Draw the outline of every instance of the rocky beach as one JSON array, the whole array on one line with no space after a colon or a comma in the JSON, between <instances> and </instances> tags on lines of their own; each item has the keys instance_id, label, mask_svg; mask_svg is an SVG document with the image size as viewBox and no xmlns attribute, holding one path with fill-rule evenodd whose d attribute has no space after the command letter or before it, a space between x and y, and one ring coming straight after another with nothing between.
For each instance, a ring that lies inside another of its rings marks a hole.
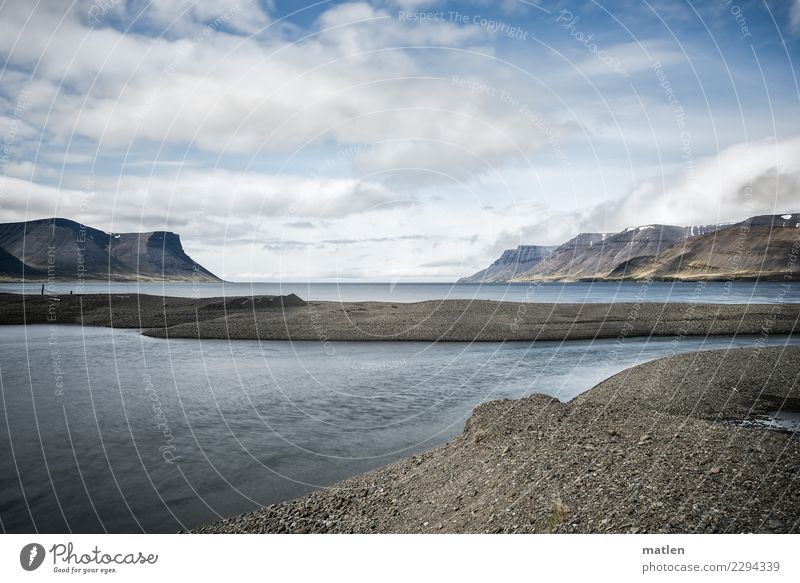
<instances>
[{"instance_id":1,"label":"rocky beach","mask_svg":"<svg viewBox=\"0 0 800 583\"><path fill-rule=\"evenodd\" d=\"M800 303L758 304L628 303L523 303L482 300L444 300L409 303L360 302L307 302L294 295L215 298L182 298L135 294L106 294L43 296L0 294L0 324L76 324L141 329L146 336L177 338L286 340L299 341L402 341L455 342L563 340L652 336L676 336L792 334L800 321Z\"/></svg>"},{"instance_id":2,"label":"rocky beach","mask_svg":"<svg viewBox=\"0 0 800 583\"><path fill-rule=\"evenodd\" d=\"M450 443L303 497L197 528L198 533L791 533L800 530L800 488L796 487L800 463L798 435L769 421L776 410L785 414L800 411L800 347L762 348L756 345L752 348L698 352L664 358L625 370L566 404L541 395L485 403L474 410L462 434Z\"/></svg>"}]
</instances>

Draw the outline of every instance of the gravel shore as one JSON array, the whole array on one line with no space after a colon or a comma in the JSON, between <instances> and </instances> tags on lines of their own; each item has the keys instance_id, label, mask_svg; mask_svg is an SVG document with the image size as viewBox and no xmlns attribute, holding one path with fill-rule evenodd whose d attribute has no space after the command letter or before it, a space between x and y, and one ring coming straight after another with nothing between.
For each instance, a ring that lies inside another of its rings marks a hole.
<instances>
[{"instance_id":1,"label":"gravel shore","mask_svg":"<svg viewBox=\"0 0 800 583\"><path fill-rule=\"evenodd\" d=\"M147 336L178 338L285 340L306 341L515 341L614 338L618 337L759 334L763 333L790 334L796 329L800 320L800 304L690 304L668 303L562 304L451 300L396 304L372 302L350 303L324 302L305 302L296 296L268 296L194 299L136 295L28 296L0 294L0 324L67 323L142 329Z\"/></svg>"},{"instance_id":2,"label":"gravel shore","mask_svg":"<svg viewBox=\"0 0 800 583\"><path fill-rule=\"evenodd\" d=\"M664 358L625 370L567 404L545 396L491 402L476 408L462 435L446 445L303 497L195 529L199 533L463 533L467 532L696 533L747 532L783 533L800 531L800 442L796 433L764 428L760 420L776 409L800 411L800 346L699 352Z\"/></svg>"}]
</instances>

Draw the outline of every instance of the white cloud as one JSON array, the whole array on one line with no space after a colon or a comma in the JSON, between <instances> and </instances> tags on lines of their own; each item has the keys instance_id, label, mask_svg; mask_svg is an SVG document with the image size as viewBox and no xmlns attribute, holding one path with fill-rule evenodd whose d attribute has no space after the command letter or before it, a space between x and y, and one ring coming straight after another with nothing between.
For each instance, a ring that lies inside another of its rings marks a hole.
<instances>
[{"instance_id":1,"label":"white cloud","mask_svg":"<svg viewBox=\"0 0 800 583\"><path fill-rule=\"evenodd\" d=\"M380 183L350 179L310 178L299 176L280 176L251 173L233 173L222 170L207 171L191 170L171 175L141 176L129 175L116 178L93 178L88 187L59 188L9 176L3 177L0 185L7 198L4 210L18 220L57 215L81 220L87 224L109 227L109 217L119 217L115 231L127 228L147 230L163 228L164 224L184 225L201 216L220 221L245 219L253 223L265 218L294 219L298 220L342 218L352 214L374 212L417 204L416 198L392 191Z\"/></svg>"},{"instance_id":2,"label":"white cloud","mask_svg":"<svg viewBox=\"0 0 800 583\"><path fill-rule=\"evenodd\" d=\"M657 175L638 181L625 196L609 198L607 202L587 207L578 204L571 210L555 210L551 207L535 214L535 218L518 230L507 230L498 236L496 247L512 247L514 242L534 244L560 244L579 232L617 232L627 227L656 223L688 226L739 221L751 216L800 211L800 135L779 140L765 140L728 147L717 155L698 159L678 173L664 176Z\"/></svg>"},{"instance_id":3,"label":"white cloud","mask_svg":"<svg viewBox=\"0 0 800 583\"><path fill-rule=\"evenodd\" d=\"M590 54L578 60L575 64L583 73L589 76L606 75L628 76L643 72L649 71L654 63L660 63L664 66L680 62L686 58L682 53L661 43L649 40L638 41L613 45L606 48L600 47L594 42L588 43L591 48L587 48Z\"/></svg>"},{"instance_id":4,"label":"white cloud","mask_svg":"<svg viewBox=\"0 0 800 583\"><path fill-rule=\"evenodd\" d=\"M168 37L181 37L192 36L207 27L228 27L238 32L252 34L266 27L271 21L260 5L259 0L160 0L152 2L148 0L141 0L132 2L117 2L108 13L126 20L136 16L139 24L143 24L165 32ZM97 18L98 10L88 13L90 22L107 21L104 17ZM92 1L91 5L102 7L112 2L102 2Z\"/></svg>"},{"instance_id":5,"label":"white cloud","mask_svg":"<svg viewBox=\"0 0 800 583\"><path fill-rule=\"evenodd\" d=\"M764 140L748 144L738 144L727 148L715 156L698 160L694 167L688 167L681 177L675 177L665 186L656 178L639 184L623 198L595 211L592 224L600 226L607 224L615 228L653 222L683 225L715 223L740 220L753 215L800 211L800 200L798 187L800 176L800 135L780 140ZM610 219L607 223L598 221L597 217L607 212Z\"/></svg>"},{"instance_id":6,"label":"white cloud","mask_svg":"<svg viewBox=\"0 0 800 583\"><path fill-rule=\"evenodd\" d=\"M397 5L401 9L407 11L420 10L420 9L429 7L435 4L435 0L393 0L393 4Z\"/></svg>"},{"instance_id":7,"label":"white cloud","mask_svg":"<svg viewBox=\"0 0 800 583\"><path fill-rule=\"evenodd\" d=\"M442 162L439 171L463 175L473 173L475 155L497 163L517 157L519 149L534 151L541 147L545 138L519 122L520 115L481 95L455 86L447 80L453 67L474 71L477 62L491 79L494 63L487 45L492 35L480 27L441 22L417 24L402 22L364 3L331 6L317 20L322 32L296 44L274 33L243 43L241 37L218 31L200 39L123 34L109 27L91 27L74 12L59 24L60 14L53 9L35 12L36 27L28 34L14 36L29 16L23 9L7 10L0 28L0 51L21 64L39 63L27 118L63 144L78 137L95 140L104 148L125 148L143 140L157 144L190 145L212 152L233 153L256 157L263 151L290 155L295 148L322 143L359 144L396 139L428 141L417 150L401 145L398 160L401 165ZM383 171L397 146L384 145L358 156L362 172ZM490 53L487 58L447 51L418 52L405 50L404 46L467 47ZM216 9L209 3L193 6L180 22L201 23L213 18ZM150 20L164 24L185 5L179 2L160 7ZM519 96L537 108L536 94L519 85ZM434 141L453 144L430 154ZM469 151L469 156L454 155L454 148Z\"/></svg>"},{"instance_id":8,"label":"white cloud","mask_svg":"<svg viewBox=\"0 0 800 583\"><path fill-rule=\"evenodd\" d=\"M796 0L792 0L791 3L789 16L790 18L790 26L794 33L800 33L800 3Z\"/></svg>"}]
</instances>

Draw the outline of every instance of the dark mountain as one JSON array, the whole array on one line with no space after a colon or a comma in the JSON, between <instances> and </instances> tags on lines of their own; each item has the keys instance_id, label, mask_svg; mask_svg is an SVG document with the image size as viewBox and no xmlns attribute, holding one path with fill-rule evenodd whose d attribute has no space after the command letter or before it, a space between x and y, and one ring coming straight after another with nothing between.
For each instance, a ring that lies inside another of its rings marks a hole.
<instances>
[{"instance_id":1,"label":"dark mountain","mask_svg":"<svg viewBox=\"0 0 800 583\"><path fill-rule=\"evenodd\" d=\"M796 228L800 227L800 213L790 213L781 215L761 215L752 217L738 223L727 226L727 228L736 229L740 229L744 227L755 228L768 228L772 229L787 228Z\"/></svg>"},{"instance_id":2,"label":"dark mountain","mask_svg":"<svg viewBox=\"0 0 800 583\"><path fill-rule=\"evenodd\" d=\"M800 279L800 262L797 257L800 252L800 214L772 215L754 217L733 225L727 225L715 232L692 237L654 257L649 262L630 266L625 277L639 279L697 280L734 278L739 279L791 280Z\"/></svg>"},{"instance_id":3,"label":"dark mountain","mask_svg":"<svg viewBox=\"0 0 800 583\"><path fill-rule=\"evenodd\" d=\"M555 250L556 246L520 245L515 249L507 250L493 263L487 268L467 277L461 278L457 283L475 283L507 281L529 270L546 258Z\"/></svg>"},{"instance_id":4,"label":"dark mountain","mask_svg":"<svg viewBox=\"0 0 800 583\"><path fill-rule=\"evenodd\" d=\"M0 224L0 245L6 253L25 266L25 279L41 279L49 277L59 280L93 279L123 281L172 280L221 281L215 275L192 260L183 249L178 234L162 231L144 233L122 233L112 234L61 218L12 223ZM19 266L14 269L9 259L9 273L1 273L0 277L22 279Z\"/></svg>"},{"instance_id":5,"label":"dark mountain","mask_svg":"<svg viewBox=\"0 0 800 583\"><path fill-rule=\"evenodd\" d=\"M41 277L43 273L25 264L0 246L0 279L22 279L25 277Z\"/></svg>"}]
</instances>

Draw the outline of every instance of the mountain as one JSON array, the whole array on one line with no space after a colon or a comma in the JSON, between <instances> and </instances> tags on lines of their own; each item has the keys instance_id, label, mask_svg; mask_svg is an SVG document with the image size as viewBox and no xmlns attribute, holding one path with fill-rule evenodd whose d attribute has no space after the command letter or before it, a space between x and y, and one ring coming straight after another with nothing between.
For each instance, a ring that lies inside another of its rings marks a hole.
<instances>
[{"instance_id":1,"label":"mountain","mask_svg":"<svg viewBox=\"0 0 800 583\"><path fill-rule=\"evenodd\" d=\"M459 279L457 283L475 283L507 281L518 275L528 271L545 259L555 250L556 246L520 245L515 249L507 250L494 262L487 268L469 276Z\"/></svg>"},{"instance_id":2,"label":"mountain","mask_svg":"<svg viewBox=\"0 0 800 583\"><path fill-rule=\"evenodd\" d=\"M800 262L797 257L800 252L800 214L756 216L733 225L729 225L715 232L688 238L685 242L674 246L646 262L628 266L626 278L642 279L694 280L734 278L739 279L800 280Z\"/></svg>"},{"instance_id":3,"label":"mountain","mask_svg":"<svg viewBox=\"0 0 800 583\"><path fill-rule=\"evenodd\" d=\"M141 233L109 233L62 218L50 218L23 222L0 224L0 247L4 251L0 256L0 278L22 279L22 265L25 265L25 279L39 280L49 278L74 281L78 279L128 281L221 281L215 275L192 260L183 249L179 235L164 231ZM17 265L9 257L17 260Z\"/></svg>"},{"instance_id":4,"label":"mountain","mask_svg":"<svg viewBox=\"0 0 800 583\"><path fill-rule=\"evenodd\" d=\"M29 277L38 277L46 274L26 265L16 257L1 247L0 248L0 279L21 279L26 276Z\"/></svg>"},{"instance_id":5,"label":"mountain","mask_svg":"<svg viewBox=\"0 0 800 583\"><path fill-rule=\"evenodd\" d=\"M595 272L600 257L597 252L602 248L610 234L604 233L588 233L579 234L565 243L557 247L547 259L532 269L517 276L514 280L527 281L535 279L547 280L565 273L564 277L573 277L572 272Z\"/></svg>"},{"instance_id":6,"label":"mountain","mask_svg":"<svg viewBox=\"0 0 800 583\"><path fill-rule=\"evenodd\" d=\"M551 273L561 270L568 269L576 258L591 258L593 245L601 243L609 235L602 233L582 233L562 245L553 247L533 245L523 245L511 250L504 251L500 258L493 263L487 268L472 275L459 279L457 283L468 283L518 281L539 273ZM529 253L537 259L525 263L522 258L527 258ZM530 253L528 249L537 250L539 253Z\"/></svg>"},{"instance_id":7,"label":"mountain","mask_svg":"<svg viewBox=\"0 0 800 583\"><path fill-rule=\"evenodd\" d=\"M667 225L647 225L627 229L615 234L602 234L588 233L582 234L562 246L554 252L548 261L517 277L519 281L541 280L589 280L606 276L622 264L635 260L640 261L646 257L652 257L686 239L692 233L703 233L715 230L718 226L687 227Z\"/></svg>"},{"instance_id":8,"label":"mountain","mask_svg":"<svg viewBox=\"0 0 800 583\"><path fill-rule=\"evenodd\" d=\"M505 279L495 279L491 281L555 281L639 279L724 279L728 277L747 278L782 278L789 271L790 277L797 278L797 260L790 266L788 254L797 252L800 241L800 214L755 216L739 223L695 226L650 225L628 228L618 233L582 233L557 248L548 256L524 271L519 271ZM492 269L502 258L469 279ZM505 277L505 272L496 271L500 277Z\"/></svg>"}]
</instances>

